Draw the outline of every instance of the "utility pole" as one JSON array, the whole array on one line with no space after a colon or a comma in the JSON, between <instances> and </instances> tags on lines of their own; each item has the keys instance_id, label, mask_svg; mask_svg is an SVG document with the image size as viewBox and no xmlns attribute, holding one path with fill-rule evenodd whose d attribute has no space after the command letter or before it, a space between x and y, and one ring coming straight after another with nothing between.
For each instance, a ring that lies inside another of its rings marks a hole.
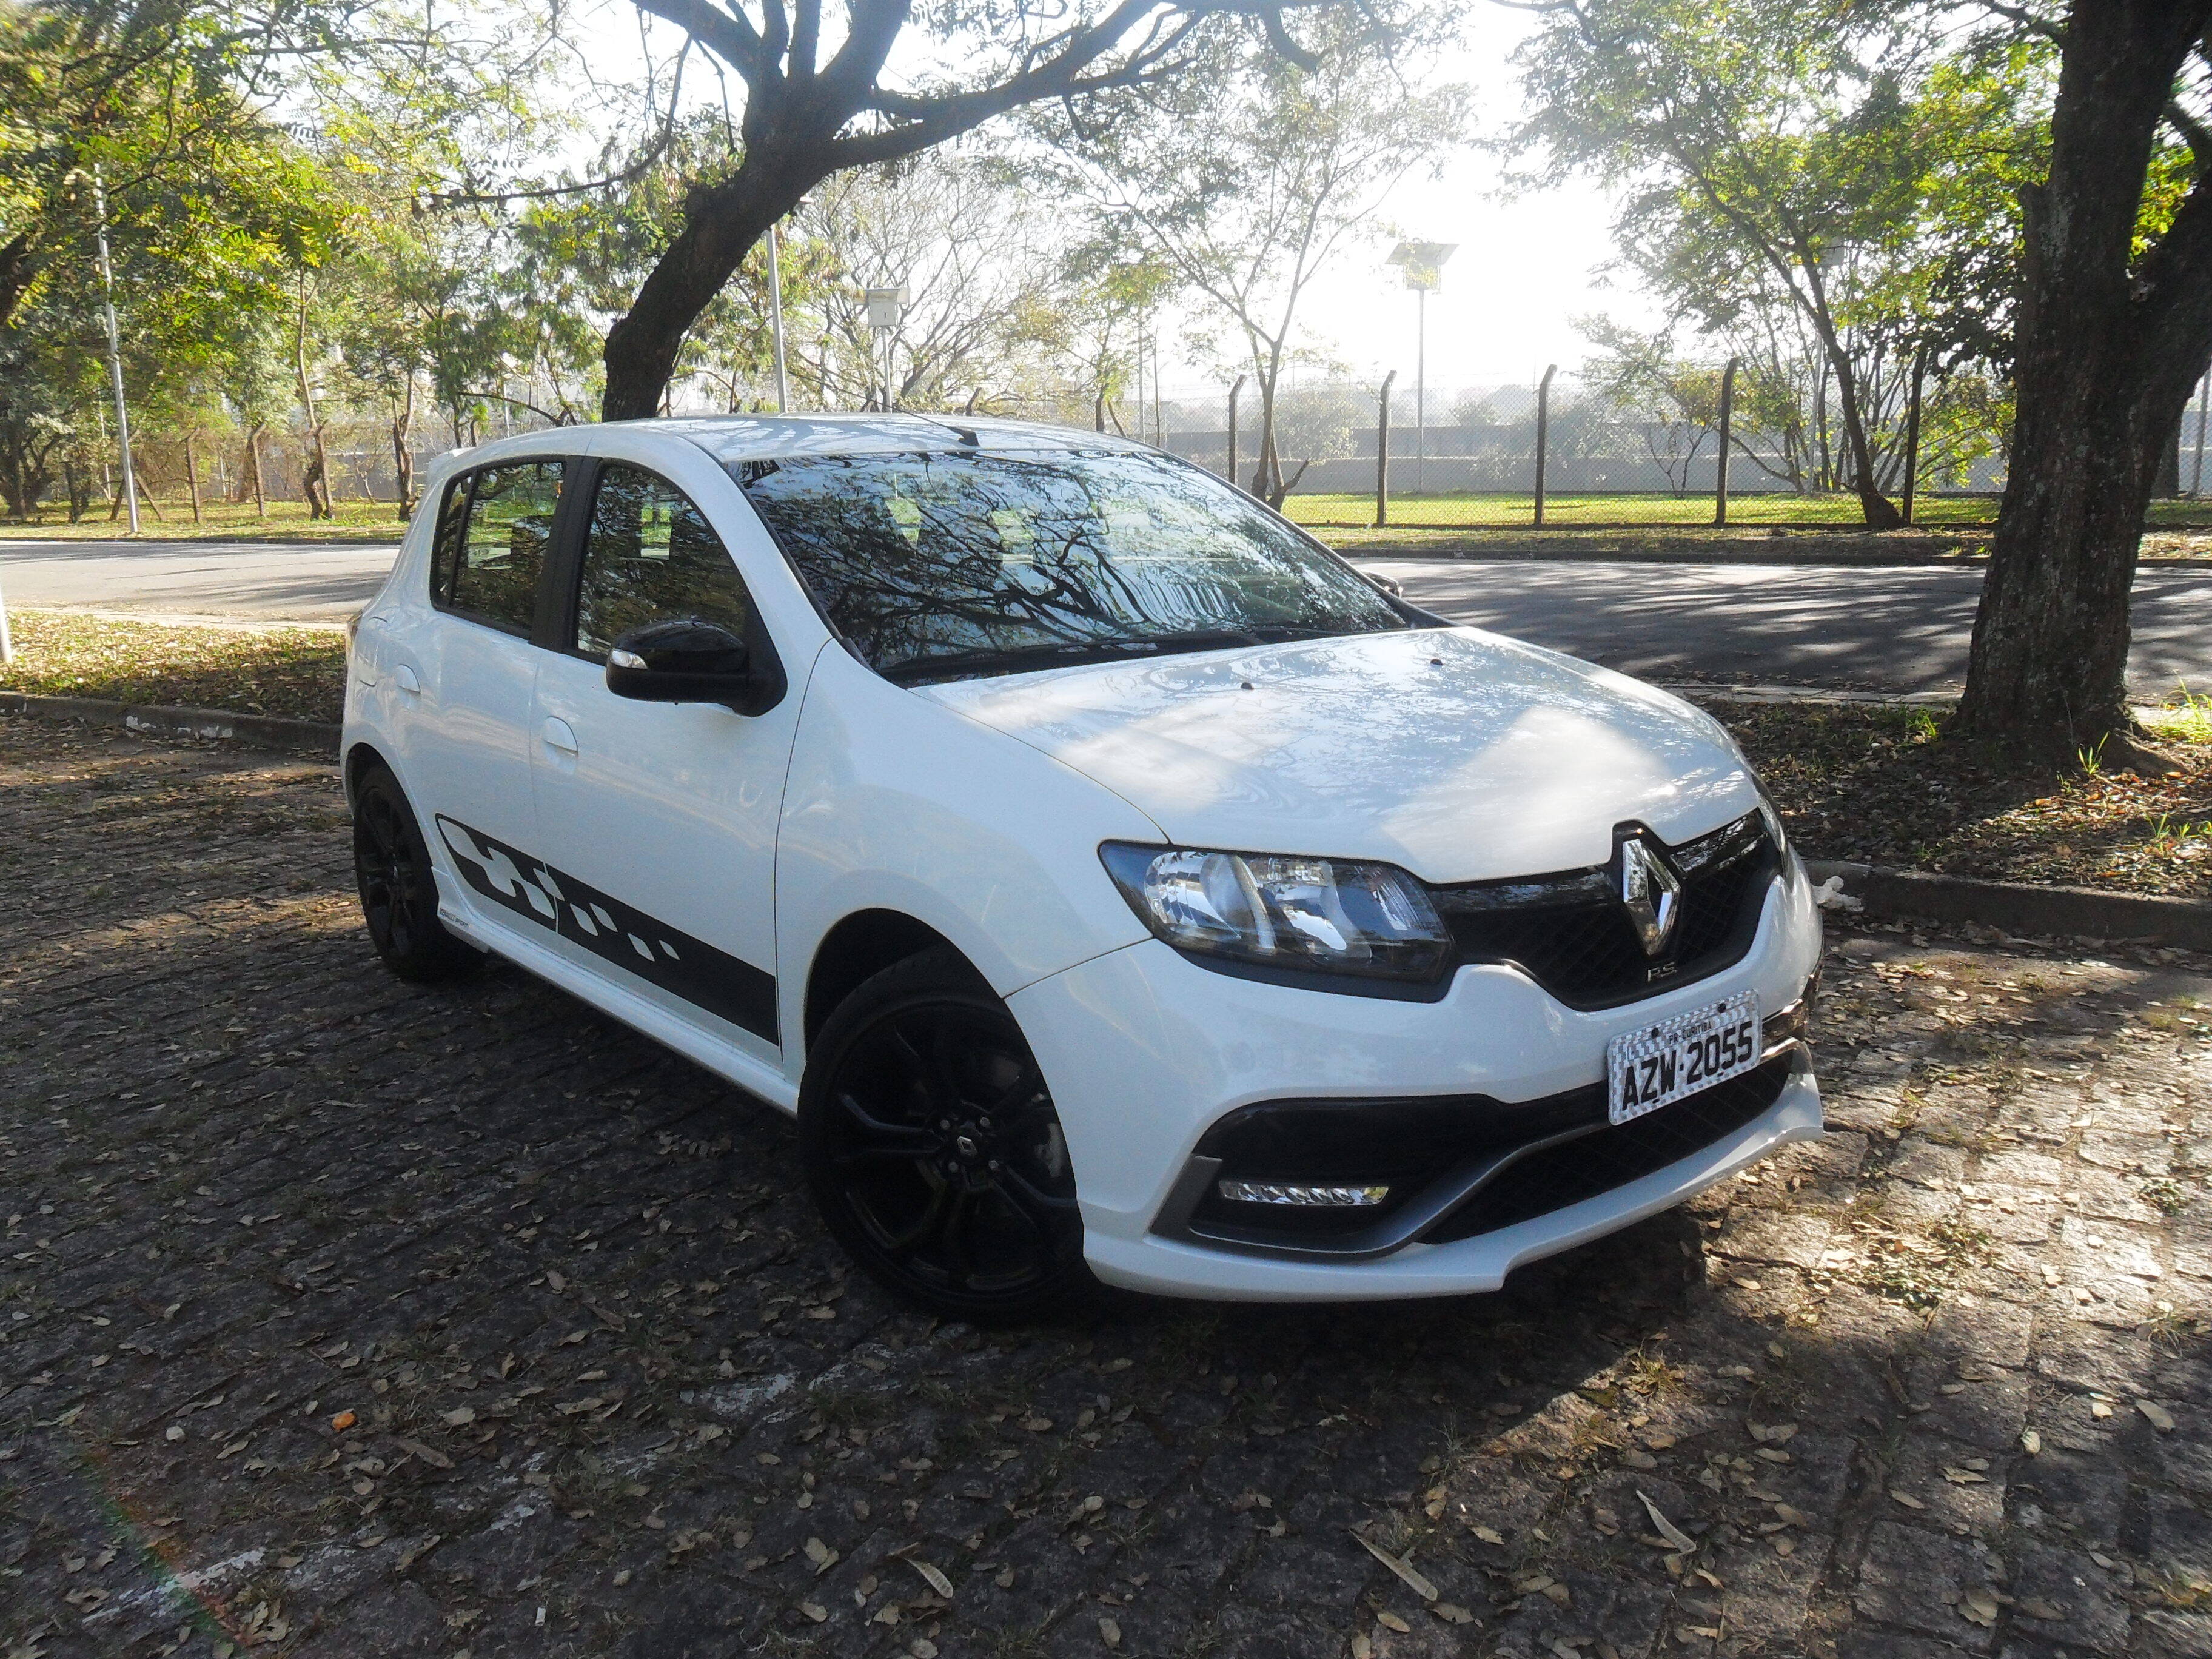
<instances>
[{"instance_id":1,"label":"utility pole","mask_svg":"<svg viewBox=\"0 0 2212 1659\"><path fill-rule=\"evenodd\" d=\"M1417 349L1416 407L1417 439L1415 487L1417 493L1425 491L1425 304L1428 295L1440 288L1441 268L1455 250L1456 245L1401 240L1385 262L1401 268L1404 286L1417 292Z\"/></svg>"},{"instance_id":2,"label":"utility pole","mask_svg":"<svg viewBox=\"0 0 2212 1659\"><path fill-rule=\"evenodd\" d=\"M117 416L124 489L127 501L131 534L140 534L140 518L119 348L119 330L114 302L103 182L97 163L92 170L97 218L97 250L105 295L105 317L112 384Z\"/></svg>"},{"instance_id":3,"label":"utility pole","mask_svg":"<svg viewBox=\"0 0 2212 1659\"><path fill-rule=\"evenodd\" d=\"M769 283L774 370L778 413L788 413L788 387L783 315L781 292L779 258L780 230L776 225L770 225L768 241L768 271Z\"/></svg>"}]
</instances>

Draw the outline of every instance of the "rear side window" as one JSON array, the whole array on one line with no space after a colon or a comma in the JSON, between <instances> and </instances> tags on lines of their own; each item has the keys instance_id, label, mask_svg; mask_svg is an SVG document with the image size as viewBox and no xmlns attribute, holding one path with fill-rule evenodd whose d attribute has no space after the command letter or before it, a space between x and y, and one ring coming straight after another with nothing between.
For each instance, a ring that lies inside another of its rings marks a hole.
<instances>
[{"instance_id":1,"label":"rear side window","mask_svg":"<svg viewBox=\"0 0 2212 1659\"><path fill-rule=\"evenodd\" d=\"M667 481L635 466L612 462L602 466L595 489L580 586L575 650L603 661L613 643L626 633L650 623L675 619L696 619L719 623L742 639L747 634L750 599L727 550L696 507Z\"/></svg>"},{"instance_id":2,"label":"rear side window","mask_svg":"<svg viewBox=\"0 0 2212 1659\"><path fill-rule=\"evenodd\" d=\"M532 626L538 582L547 558L564 474L564 462L550 459L485 468L452 485L441 515L433 569L433 600L441 606L507 630L527 635Z\"/></svg>"}]
</instances>

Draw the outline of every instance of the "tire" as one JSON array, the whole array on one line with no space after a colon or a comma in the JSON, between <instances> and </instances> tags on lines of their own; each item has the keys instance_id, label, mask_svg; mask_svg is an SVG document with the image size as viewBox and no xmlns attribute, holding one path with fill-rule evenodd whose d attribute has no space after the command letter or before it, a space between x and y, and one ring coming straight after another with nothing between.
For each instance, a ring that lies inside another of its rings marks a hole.
<instances>
[{"instance_id":1,"label":"tire","mask_svg":"<svg viewBox=\"0 0 2212 1659\"><path fill-rule=\"evenodd\" d=\"M829 1231L864 1270L901 1297L945 1316L981 1324L1029 1322L1085 1307L1098 1287L1084 1261L1074 1176L1059 1121L1038 1066L1010 1011L957 952L939 947L899 963L865 981L832 1014L812 1048L800 1094L798 1130L805 1177Z\"/></svg>"},{"instance_id":2,"label":"tire","mask_svg":"<svg viewBox=\"0 0 2212 1659\"><path fill-rule=\"evenodd\" d=\"M413 811L391 770L379 763L365 769L355 790L353 844L357 889L371 943L386 968L403 980L426 983L453 980L474 971L484 959L481 953L448 932L437 919L437 888L432 860Z\"/></svg>"}]
</instances>

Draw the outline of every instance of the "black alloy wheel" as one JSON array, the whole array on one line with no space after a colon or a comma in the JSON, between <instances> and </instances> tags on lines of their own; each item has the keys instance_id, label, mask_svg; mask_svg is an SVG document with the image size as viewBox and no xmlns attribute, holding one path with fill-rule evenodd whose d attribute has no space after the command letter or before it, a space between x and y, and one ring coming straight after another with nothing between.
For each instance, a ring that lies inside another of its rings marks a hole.
<instances>
[{"instance_id":1,"label":"black alloy wheel","mask_svg":"<svg viewBox=\"0 0 2212 1659\"><path fill-rule=\"evenodd\" d=\"M471 971L482 962L482 954L448 932L437 919L437 889L429 854L410 804L390 770L379 763L366 770L356 786L352 846L358 891L372 945L386 967L400 978L422 983L451 979Z\"/></svg>"},{"instance_id":2,"label":"black alloy wheel","mask_svg":"<svg viewBox=\"0 0 2212 1659\"><path fill-rule=\"evenodd\" d=\"M937 949L895 965L866 981L832 1015L813 1047L799 1103L799 1138L806 1177L829 1230L865 1269L897 1294L947 1316L985 1323L1028 1320L1079 1306L1097 1286L1082 1259L1082 1231L1069 1152L1045 1082L1012 1013L957 952Z\"/></svg>"}]
</instances>

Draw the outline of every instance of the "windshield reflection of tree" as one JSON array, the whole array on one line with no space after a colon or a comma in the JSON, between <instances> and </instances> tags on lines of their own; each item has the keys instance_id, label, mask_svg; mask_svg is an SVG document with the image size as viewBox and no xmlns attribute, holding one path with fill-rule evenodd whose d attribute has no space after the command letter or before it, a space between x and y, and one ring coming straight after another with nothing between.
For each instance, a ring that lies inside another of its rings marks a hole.
<instances>
[{"instance_id":1,"label":"windshield reflection of tree","mask_svg":"<svg viewBox=\"0 0 2212 1659\"><path fill-rule=\"evenodd\" d=\"M1042 464L994 459L825 458L753 471L748 489L839 626L879 668L945 655L1135 641L1261 627L1349 632L1400 624L1364 584L1263 520L1233 496L1211 501L1176 469L1116 458Z\"/></svg>"}]
</instances>

